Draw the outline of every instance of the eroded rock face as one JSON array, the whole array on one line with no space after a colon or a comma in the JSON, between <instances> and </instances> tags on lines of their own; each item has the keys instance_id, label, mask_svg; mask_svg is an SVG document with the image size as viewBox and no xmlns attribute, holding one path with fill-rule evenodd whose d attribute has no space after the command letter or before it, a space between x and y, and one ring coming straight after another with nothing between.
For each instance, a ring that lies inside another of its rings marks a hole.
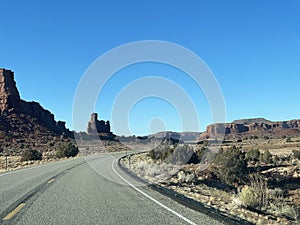
<instances>
[{"instance_id":1,"label":"eroded rock face","mask_svg":"<svg viewBox=\"0 0 300 225\"><path fill-rule=\"evenodd\" d=\"M14 75L12 71L3 69L0 69L0 111L2 112L12 110L19 106L21 100L20 97L19 93L16 87L16 84L14 80Z\"/></svg>"},{"instance_id":2,"label":"eroded rock face","mask_svg":"<svg viewBox=\"0 0 300 225\"><path fill-rule=\"evenodd\" d=\"M0 125L0 130L3 131L8 132L9 134L13 133L14 138L20 137L26 135L22 133L40 133L39 130L44 132L44 134L46 129L48 135L64 135L71 138L73 134L65 127L65 122L59 121L55 121L54 116L51 112L43 108L39 103L35 102L27 102L21 99L14 78L14 73L10 70L0 69L0 112L1 116Z\"/></svg>"}]
</instances>

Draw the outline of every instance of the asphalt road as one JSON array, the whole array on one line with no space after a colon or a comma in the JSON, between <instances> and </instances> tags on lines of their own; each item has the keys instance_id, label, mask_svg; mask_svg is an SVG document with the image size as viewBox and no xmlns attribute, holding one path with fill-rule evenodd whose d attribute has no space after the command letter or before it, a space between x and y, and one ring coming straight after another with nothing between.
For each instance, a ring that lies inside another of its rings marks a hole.
<instances>
[{"instance_id":1,"label":"asphalt road","mask_svg":"<svg viewBox=\"0 0 300 225\"><path fill-rule=\"evenodd\" d=\"M174 225L185 224L207 224L212 225L221 223L204 214L195 211L183 206L167 197L162 195L148 187L139 184L118 168L117 163L117 159L125 153L118 153L113 155L105 154L91 157L88 159L77 158L26 169L0 174L0 224L26 224L31 225L56 224L61 225L66 224L79 225L96 224L130 225L149 224L170 224Z\"/></svg>"}]
</instances>

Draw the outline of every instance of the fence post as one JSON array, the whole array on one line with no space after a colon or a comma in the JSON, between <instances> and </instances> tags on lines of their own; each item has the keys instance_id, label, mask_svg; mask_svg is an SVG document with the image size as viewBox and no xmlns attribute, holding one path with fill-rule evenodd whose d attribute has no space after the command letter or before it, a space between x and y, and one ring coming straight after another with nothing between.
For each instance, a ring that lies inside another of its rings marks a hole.
<instances>
[{"instance_id":1,"label":"fence post","mask_svg":"<svg viewBox=\"0 0 300 225\"><path fill-rule=\"evenodd\" d=\"M6 153L5 158L5 166L6 164L5 168L7 172L8 169L8 155Z\"/></svg>"},{"instance_id":2,"label":"fence post","mask_svg":"<svg viewBox=\"0 0 300 225\"><path fill-rule=\"evenodd\" d=\"M130 160L131 156L129 154L129 169L131 172L131 161Z\"/></svg>"}]
</instances>

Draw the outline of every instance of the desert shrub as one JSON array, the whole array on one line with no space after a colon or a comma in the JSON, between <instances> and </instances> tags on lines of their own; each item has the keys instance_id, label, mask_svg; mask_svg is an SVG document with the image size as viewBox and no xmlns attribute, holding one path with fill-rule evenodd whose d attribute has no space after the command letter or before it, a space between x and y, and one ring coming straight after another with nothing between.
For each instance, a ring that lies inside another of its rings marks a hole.
<instances>
[{"instance_id":1,"label":"desert shrub","mask_svg":"<svg viewBox=\"0 0 300 225\"><path fill-rule=\"evenodd\" d=\"M280 157L279 159L278 155L273 155L273 160L272 158L273 162L277 165L280 161Z\"/></svg>"},{"instance_id":2,"label":"desert shrub","mask_svg":"<svg viewBox=\"0 0 300 225\"><path fill-rule=\"evenodd\" d=\"M264 136L265 141L266 140L269 140L271 138L268 136Z\"/></svg>"},{"instance_id":3,"label":"desert shrub","mask_svg":"<svg viewBox=\"0 0 300 225\"><path fill-rule=\"evenodd\" d=\"M208 151L210 150L206 147L201 147L200 149L196 151L196 154L199 160L200 162L203 156L204 156L207 151Z\"/></svg>"},{"instance_id":4,"label":"desert shrub","mask_svg":"<svg viewBox=\"0 0 300 225\"><path fill-rule=\"evenodd\" d=\"M197 158L196 159L197 163L208 164L212 164L214 162L215 158L218 153L223 152L223 148L220 148L217 152L216 150L218 149L213 148L211 149L207 147L202 147L202 148L197 150L195 154L196 154Z\"/></svg>"},{"instance_id":5,"label":"desert shrub","mask_svg":"<svg viewBox=\"0 0 300 225\"><path fill-rule=\"evenodd\" d=\"M178 181L182 183L192 183L194 182L196 177L194 173L185 173L184 171L180 171L177 173L178 179Z\"/></svg>"},{"instance_id":6,"label":"desert shrub","mask_svg":"<svg viewBox=\"0 0 300 225\"><path fill-rule=\"evenodd\" d=\"M251 161L254 162L254 163L259 161L260 157L260 151L257 149L253 149L249 151L248 151L245 156L245 158L247 161Z\"/></svg>"},{"instance_id":7,"label":"desert shrub","mask_svg":"<svg viewBox=\"0 0 300 225\"><path fill-rule=\"evenodd\" d=\"M34 149L28 149L24 151L21 156L21 161L37 160L41 160L42 158L42 153Z\"/></svg>"},{"instance_id":8,"label":"desert shrub","mask_svg":"<svg viewBox=\"0 0 300 225\"><path fill-rule=\"evenodd\" d=\"M292 150L293 156L298 159L300 160L300 151L298 150Z\"/></svg>"},{"instance_id":9,"label":"desert shrub","mask_svg":"<svg viewBox=\"0 0 300 225\"><path fill-rule=\"evenodd\" d=\"M274 188L276 189L268 189L267 193L268 197L268 198L273 199L275 199L283 197L284 192L285 191L279 188Z\"/></svg>"},{"instance_id":10,"label":"desert shrub","mask_svg":"<svg viewBox=\"0 0 300 225\"><path fill-rule=\"evenodd\" d=\"M267 196L268 191L268 187L267 180L263 178L263 177L256 173L254 173L249 175L250 186L254 191L255 192L259 202L259 207L266 207L268 204L268 194Z\"/></svg>"},{"instance_id":11,"label":"desert shrub","mask_svg":"<svg viewBox=\"0 0 300 225\"><path fill-rule=\"evenodd\" d=\"M249 184L244 187L240 192L239 195L239 199L242 205L249 208L255 209L255 208L259 209L260 208L265 207L269 204L268 197L269 192L268 191L267 180L255 173L256 174L250 174L249 177Z\"/></svg>"},{"instance_id":12,"label":"desert shrub","mask_svg":"<svg viewBox=\"0 0 300 225\"><path fill-rule=\"evenodd\" d=\"M60 145L57 151L56 152L56 156L59 158L69 157L73 157L77 155L79 152L78 148L74 145L71 143L65 143L61 145Z\"/></svg>"},{"instance_id":13,"label":"desert shrub","mask_svg":"<svg viewBox=\"0 0 300 225\"><path fill-rule=\"evenodd\" d=\"M199 162L198 158L193 149L193 148L187 145L182 145L184 146L176 145L173 149L169 144L165 143L164 143L151 150L148 152L148 156L154 160L160 160L168 162L166 163L179 164L181 165L186 164L193 163L197 163Z\"/></svg>"},{"instance_id":14,"label":"desert shrub","mask_svg":"<svg viewBox=\"0 0 300 225\"><path fill-rule=\"evenodd\" d=\"M291 137L287 137L286 140L286 142L291 142Z\"/></svg>"},{"instance_id":15,"label":"desert shrub","mask_svg":"<svg viewBox=\"0 0 300 225\"><path fill-rule=\"evenodd\" d=\"M264 163L271 163L273 162L272 155L269 150L264 151L263 153L261 153L260 157L260 161Z\"/></svg>"},{"instance_id":16,"label":"desert shrub","mask_svg":"<svg viewBox=\"0 0 300 225\"><path fill-rule=\"evenodd\" d=\"M288 205L284 205L281 209L281 214L287 217L292 219L297 220L298 216L298 211L292 206Z\"/></svg>"},{"instance_id":17,"label":"desert shrub","mask_svg":"<svg viewBox=\"0 0 300 225\"><path fill-rule=\"evenodd\" d=\"M213 170L217 177L226 183L232 184L235 180L242 181L247 173L247 162L246 162L244 153L242 153L240 149L239 149L234 146L233 146L228 149L229 150L224 151L220 151L216 156L214 163Z\"/></svg>"},{"instance_id":18,"label":"desert shrub","mask_svg":"<svg viewBox=\"0 0 300 225\"><path fill-rule=\"evenodd\" d=\"M273 214L277 216L283 216L287 217L291 219L297 220L299 215L297 210L294 207L287 204L282 197L272 200L274 201L270 203L270 207L269 211Z\"/></svg>"},{"instance_id":19,"label":"desert shrub","mask_svg":"<svg viewBox=\"0 0 300 225\"><path fill-rule=\"evenodd\" d=\"M180 165L188 164L193 163L197 163L199 162L198 158L193 149L193 148L187 145L182 145L184 146L177 146L174 150L173 152L167 160L167 162Z\"/></svg>"},{"instance_id":20,"label":"desert shrub","mask_svg":"<svg viewBox=\"0 0 300 225\"><path fill-rule=\"evenodd\" d=\"M239 198L243 206L251 208L257 208L260 204L259 198L257 193L256 193L254 188L253 187L245 186L241 191L239 194Z\"/></svg>"},{"instance_id":21,"label":"desert shrub","mask_svg":"<svg viewBox=\"0 0 300 225\"><path fill-rule=\"evenodd\" d=\"M148 156L154 160L164 160L166 159L173 153L174 149L167 143L163 143L148 152Z\"/></svg>"},{"instance_id":22,"label":"desert shrub","mask_svg":"<svg viewBox=\"0 0 300 225\"><path fill-rule=\"evenodd\" d=\"M293 206L288 205L285 201L283 197L284 191L278 188L274 189L268 189L267 180L258 174L251 174L249 177L249 185L247 185L239 192L238 199L242 206L254 209L263 209L272 214L278 216L284 216L296 220L298 217L298 213Z\"/></svg>"},{"instance_id":23,"label":"desert shrub","mask_svg":"<svg viewBox=\"0 0 300 225\"><path fill-rule=\"evenodd\" d=\"M155 153L154 149L153 149L149 151L147 155L152 159L154 160L155 158Z\"/></svg>"}]
</instances>

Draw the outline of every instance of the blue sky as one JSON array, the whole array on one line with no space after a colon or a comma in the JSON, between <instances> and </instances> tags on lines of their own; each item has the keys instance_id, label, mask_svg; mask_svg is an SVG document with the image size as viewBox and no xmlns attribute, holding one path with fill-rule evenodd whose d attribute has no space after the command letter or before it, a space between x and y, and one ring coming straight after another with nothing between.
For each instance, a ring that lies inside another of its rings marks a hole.
<instances>
[{"instance_id":1,"label":"blue sky","mask_svg":"<svg viewBox=\"0 0 300 225\"><path fill-rule=\"evenodd\" d=\"M111 49L129 42L144 40L162 40L176 43L191 50L201 57L215 74L224 95L227 113L227 121L241 118L262 117L272 120L286 120L299 118L300 105L298 103L300 96L299 86L300 82L300 1L285 1L267 0L257 1L110 1L19 1L1 1L0 67L14 70L18 88L23 99L30 101L35 100L55 114L55 119L66 121L68 127L72 130L72 107L77 85L89 65L100 56ZM113 101L122 88L139 77L157 75L173 80L188 92L199 113L200 129L201 132L212 120L207 101L204 96L183 73L163 65L145 64L132 66L121 71L110 80L102 91L95 109L103 119L110 120ZM169 103L160 99L147 98L137 104L130 113L129 121L133 134L141 135L164 128L168 130L181 131L178 113ZM159 117L165 124L158 123L156 128L148 130L152 120L157 122ZM113 130L117 130L117 125L112 122Z\"/></svg>"}]
</instances>

